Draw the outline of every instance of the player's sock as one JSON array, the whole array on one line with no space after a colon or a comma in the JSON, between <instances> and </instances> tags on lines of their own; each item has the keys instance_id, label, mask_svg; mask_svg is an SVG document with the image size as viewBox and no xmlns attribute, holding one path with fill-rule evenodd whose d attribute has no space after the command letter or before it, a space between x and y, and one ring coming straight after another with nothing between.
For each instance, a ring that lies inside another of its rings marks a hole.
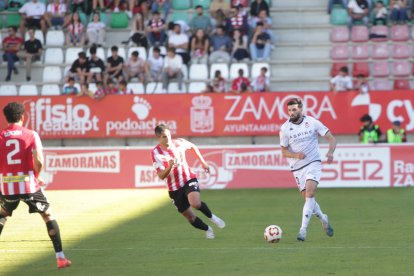
<instances>
[{"instance_id":1,"label":"player's sock","mask_svg":"<svg viewBox=\"0 0 414 276\"><path fill-rule=\"evenodd\" d=\"M313 213L318 219L322 220L323 218L323 212L322 212L320 207L318 203L317 203L315 199L315 203Z\"/></svg>"},{"instance_id":2,"label":"player's sock","mask_svg":"<svg viewBox=\"0 0 414 276\"><path fill-rule=\"evenodd\" d=\"M202 212L207 218L212 218L212 213L208 207L206 203L202 202L201 203L200 208L198 210Z\"/></svg>"},{"instance_id":3,"label":"player's sock","mask_svg":"<svg viewBox=\"0 0 414 276\"><path fill-rule=\"evenodd\" d=\"M64 259L65 257L64 253L63 252L63 251L59 252L56 252L56 258Z\"/></svg>"},{"instance_id":4,"label":"player's sock","mask_svg":"<svg viewBox=\"0 0 414 276\"><path fill-rule=\"evenodd\" d=\"M59 227L56 221L57 220L51 220L46 223L48 234L53 244L53 245L55 252L60 254L61 252L63 255L62 248L62 244L61 240ZM57 255L56 255L57 257L59 256Z\"/></svg>"},{"instance_id":5,"label":"player's sock","mask_svg":"<svg viewBox=\"0 0 414 276\"><path fill-rule=\"evenodd\" d=\"M197 216L196 219L190 224L194 227L201 230L207 231L209 227L199 218Z\"/></svg>"},{"instance_id":6,"label":"player's sock","mask_svg":"<svg viewBox=\"0 0 414 276\"><path fill-rule=\"evenodd\" d=\"M0 217L0 236L3 229L7 219L3 216L1 214Z\"/></svg>"},{"instance_id":7,"label":"player's sock","mask_svg":"<svg viewBox=\"0 0 414 276\"><path fill-rule=\"evenodd\" d=\"M310 221L313 211L315 207L315 200L313 197L311 198L306 197L306 200L303 208L303 212L301 229L307 229L307 227Z\"/></svg>"}]
</instances>

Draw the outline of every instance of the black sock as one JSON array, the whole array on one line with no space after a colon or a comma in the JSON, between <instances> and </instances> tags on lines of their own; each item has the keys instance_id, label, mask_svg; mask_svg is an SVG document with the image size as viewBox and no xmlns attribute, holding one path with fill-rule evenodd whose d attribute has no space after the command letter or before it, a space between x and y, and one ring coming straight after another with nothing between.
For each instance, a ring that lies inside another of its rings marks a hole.
<instances>
[{"instance_id":1,"label":"black sock","mask_svg":"<svg viewBox=\"0 0 414 276\"><path fill-rule=\"evenodd\" d=\"M60 234L59 227L56 221L57 220L51 220L46 223L48 234L53 244L54 249L56 253L62 251L62 244Z\"/></svg>"},{"instance_id":2,"label":"black sock","mask_svg":"<svg viewBox=\"0 0 414 276\"><path fill-rule=\"evenodd\" d=\"M191 223L192 226L198 229L206 231L208 230L208 225L205 224L200 218L196 217L195 221Z\"/></svg>"},{"instance_id":3,"label":"black sock","mask_svg":"<svg viewBox=\"0 0 414 276\"><path fill-rule=\"evenodd\" d=\"M201 202L200 208L198 210L202 212L203 214L209 218L213 217L212 216L212 213L206 204L207 203Z\"/></svg>"}]
</instances>

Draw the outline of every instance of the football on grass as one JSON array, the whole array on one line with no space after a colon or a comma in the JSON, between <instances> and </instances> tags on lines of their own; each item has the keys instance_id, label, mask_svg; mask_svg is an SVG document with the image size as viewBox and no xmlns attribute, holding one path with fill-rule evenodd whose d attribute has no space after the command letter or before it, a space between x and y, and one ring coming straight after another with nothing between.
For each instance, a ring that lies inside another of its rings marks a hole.
<instances>
[{"instance_id":1,"label":"football on grass","mask_svg":"<svg viewBox=\"0 0 414 276\"><path fill-rule=\"evenodd\" d=\"M264 232L264 238L267 242L272 243L276 243L280 241L282 237L282 230L279 226L275 225L271 225L267 227L266 228Z\"/></svg>"}]
</instances>

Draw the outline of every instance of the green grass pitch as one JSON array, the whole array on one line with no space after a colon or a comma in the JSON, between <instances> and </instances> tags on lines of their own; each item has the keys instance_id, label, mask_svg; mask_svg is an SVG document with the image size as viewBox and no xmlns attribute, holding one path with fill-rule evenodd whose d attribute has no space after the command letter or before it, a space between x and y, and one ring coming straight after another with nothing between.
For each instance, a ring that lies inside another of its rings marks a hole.
<instances>
[{"instance_id":1,"label":"green grass pitch","mask_svg":"<svg viewBox=\"0 0 414 276\"><path fill-rule=\"evenodd\" d=\"M28 215L26 206L23 202L7 223L0 238L0 275L229 275L414 275L414 188L399 188L395 189L319 189L316 198L324 212L328 214L335 231L334 237L330 238L325 235L317 218L312 218L306 242L295 241L300 224L303 203L296 189L267 189L202 191L202 197L212 210L226 221L227 227L223 230L215 228L216 240L206 240L204 232L192 228L176 211L170 202L165 190L97 190L75 191L49 191L47 194L60 225L65 254L73 261L72 267L57 271L52 247L46 232L45 226L38 214ZM281 243L268 245L263 238L263 231L269 224L276 224L282 227L284 233ZM200 218L208 222L201 213Z\"/></svg>"}]
</instances>

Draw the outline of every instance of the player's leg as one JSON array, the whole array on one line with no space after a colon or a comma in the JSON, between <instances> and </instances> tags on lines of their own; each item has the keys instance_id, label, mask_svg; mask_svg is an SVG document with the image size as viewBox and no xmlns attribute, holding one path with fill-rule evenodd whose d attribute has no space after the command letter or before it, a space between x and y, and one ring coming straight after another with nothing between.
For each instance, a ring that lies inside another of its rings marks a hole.
<instances>
[{"instance_id":1,"label":"player's leg","mask_svg":"<svg viewBox=\"0 0 414 276\"><path fill-rule=\"evenodd\" d=\"M298 240L303 241L306 239L307 228L311 218L314 208L315 204L314 193L316 191L317 183L316 181L309 179L307 179L305 183L305 190L302 190L301 193L305 198L305 203L303 207L302 216L302 222L301 227L299 233L297 237Z\"/></svg>"},{"instance_id":2,"label":"player's leg","mask_svg":"<svg viewBox=\"0 0 414 276\"><path fill-rule=\"evenodd\" d=\"M192 226L196 228L201 230L206 231L206 237L210 239L214 239L215 236L212 228L206 224L198 217L196 215L190 206L189 208L182 212L181 213L189 222Z\"/></svg>"},{"instance_id":3,"label":"player's leg","mask_svg":"<svg viewBox=\"0 0 414 276\"><path fill-rule=\"evenodd\" d=\"M11 216L13 212L17 207L19 205L20 199L16 196L2 196L0 199L0 236L7 220L7 217Z\"/></svg>"}]
</instances>

